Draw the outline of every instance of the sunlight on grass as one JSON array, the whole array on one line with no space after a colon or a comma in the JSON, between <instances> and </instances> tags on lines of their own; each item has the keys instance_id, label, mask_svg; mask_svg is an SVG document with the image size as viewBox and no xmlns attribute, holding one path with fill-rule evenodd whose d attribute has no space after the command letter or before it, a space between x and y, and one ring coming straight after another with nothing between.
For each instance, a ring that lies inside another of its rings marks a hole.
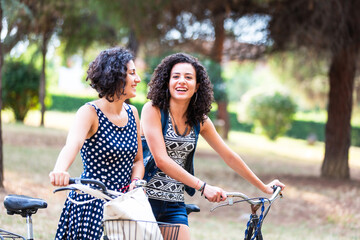
<instances>
[{"instance_id":1,"label":"sunlight on grass","mask_svg":"<svg viewBox=\"0 0 360 240\"><path fill-rule=\"evenodd\" d=\"M68 130L71 126L72 125L75 118L75 113L71 112L70 113L51 111L47 111L45 114L45 120L44 120L46 129L47 128L53 128L57 129ZM24 123L27 125L32 126L36 126L36 127L40 126L40 122L41 116L40 111L34 110L30 110L32 111L29 111L25 119ZM3 123L14 123L14 117L11 111L7 110L2 112Z\"/></svg>"}]
</instances>

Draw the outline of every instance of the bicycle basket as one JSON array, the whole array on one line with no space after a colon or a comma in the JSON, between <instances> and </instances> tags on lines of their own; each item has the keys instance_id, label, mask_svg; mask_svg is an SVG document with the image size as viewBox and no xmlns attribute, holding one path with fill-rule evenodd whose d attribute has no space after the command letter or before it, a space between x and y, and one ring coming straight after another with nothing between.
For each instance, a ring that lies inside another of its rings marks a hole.
<instances>
[{"instance_id":1,"label":"bicycle basket","mask_svg":"<svg viewBox=\"0 0 360 240\"><path fill-rule=\"evenodd\" d=\"M164 240L162 239L171 240L177 240L180 226L175 224L171 224L159 222L144 221L136 220L131 220L118 219L114 220L106 220L103 222L104 228L104 240Z\"/></svg>"},{"instance_id":2,"label":"bicycle basket","mask_svg":"<svg viewBox=\"0 0 360 240\"><path fill-rule=\"evenodd\" d=\"M0 238L1 240L4 239L20 239L25 240L25 238L17 234L6 231L2 229L0 229Z\"/></svg>"}]
</instances>

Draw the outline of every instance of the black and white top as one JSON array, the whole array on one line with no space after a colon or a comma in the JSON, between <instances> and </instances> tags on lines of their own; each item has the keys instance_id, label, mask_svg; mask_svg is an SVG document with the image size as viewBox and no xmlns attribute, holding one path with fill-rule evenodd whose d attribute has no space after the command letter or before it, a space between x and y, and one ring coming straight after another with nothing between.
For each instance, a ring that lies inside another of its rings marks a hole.
<instances>
[{"instance_id":1,"label":"black and white top","mask_svg":"<svg viewBox=\"0 0 360 240\"><path fill-rule=\"evenodd\" d=\"M157 173L151 178L147 185L146 191L149 198L159 200L174 202L184 202L184 184L168 176L163 172L159 169ZM185 168L186 161L189 154L194 150L195 146L195 133L193 127L189 134L183 137L177 134L176 133L173 126L171 121L171 117L169 115L168 122L168 128L164 137L167 152L170 157L178 164L182 167Z\"/></svg>"}]
</instances>

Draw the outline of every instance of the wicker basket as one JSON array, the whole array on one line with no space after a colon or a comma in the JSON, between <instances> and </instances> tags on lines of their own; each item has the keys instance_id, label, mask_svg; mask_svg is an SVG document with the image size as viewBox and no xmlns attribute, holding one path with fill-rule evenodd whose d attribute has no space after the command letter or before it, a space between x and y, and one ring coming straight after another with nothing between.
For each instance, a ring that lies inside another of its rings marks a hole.
<instances>
[{"instance_id":1,"label":"wicker basket","mask_svg":"<svg viewBox=\"0 0 360 240\"><path fill-rule=\"evenodd\" d=\"M159 222L155 222L134 220L128 220L121 219L117 220L106 220L103 222L104 228L104 240L167 240L177 240L180 226L175 224L171 224Z\"/></svg>"}]
</instances>

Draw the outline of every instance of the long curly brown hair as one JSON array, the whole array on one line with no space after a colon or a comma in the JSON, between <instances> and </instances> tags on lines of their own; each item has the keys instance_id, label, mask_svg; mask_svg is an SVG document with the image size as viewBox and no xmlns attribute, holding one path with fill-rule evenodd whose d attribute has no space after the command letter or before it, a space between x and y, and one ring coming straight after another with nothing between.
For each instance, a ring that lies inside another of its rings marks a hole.
<instances>
[{"instance_id":1,"label":"long curly brown hair","mask_svg":"<svg viewBox=\"0 0 360 240\"><path fill-rule=\"evenodd\" d=\"M211 109L211 105L213 101L213 88L208 76L206 69L200 63L197 58L184 53L178 53L166 56L156 68L148 85L149 89L147 96L148 99L152 100L152 104L164 110L169 110L169 92L168 88L172 67L179 63L189 63L194 67L196 74L196 80L199 87L196 93L192 97L187 110L187 124L194 126L198 123L203 123Z\"/></svg>"},{"instance_id":2,"label":"long curly brown hair","mask_svg":"<svg viewBox=\"0 0 360 240\"><path fill-rule=\"evenodd\" d=\"M86 80L90 80L90 86L98 92L99 98L105 97L109 102L113 102L116 95L117 99L126 94L124 92L126 83L127 71L127 65L130 61L134 59L133 54L128 50L124 48L119 47L113 48L102 51L96 58L95 60L90 63L87 72L87 76Z\"/></svg>"}]
</instances>

